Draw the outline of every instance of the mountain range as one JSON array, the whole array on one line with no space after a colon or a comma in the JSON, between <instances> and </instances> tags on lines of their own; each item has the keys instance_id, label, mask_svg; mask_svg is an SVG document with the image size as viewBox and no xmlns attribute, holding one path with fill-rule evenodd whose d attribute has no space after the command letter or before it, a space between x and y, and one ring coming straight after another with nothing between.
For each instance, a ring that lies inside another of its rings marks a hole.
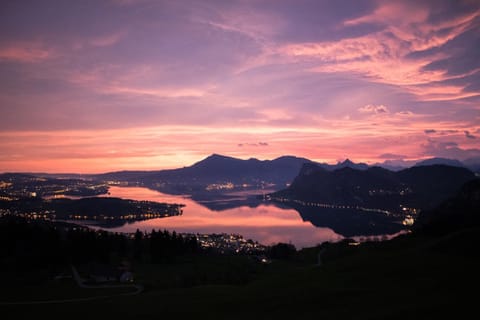
<instances>
[{"instance_id":1,"label":"mountain range","mask_svg":"<svg viewBox=\"0 0 480 320\"><path fill-rule=\"evenodd\" d=\"M397 204L406 200L412 206L430 206L431 199L443 197L458 189L464 182L475 177L471 170L466 169L466 164L457 160L441 158L432 158L418 162L410 168L393 170L379 166L370 166L364 163L355 163L348 159L336 164L317 163L305 158L290 156L284 156L271 160L260 160L253 158L246 160L214 154L190 166L175 169L152 171L122 171L91 175L82 175L83 178L110 182L114 181L129 185L137 185L172 194L190 194L195 201L214 196L220 197L232 191L258 190L263 188L267 193L285 189L281 195L294 196L303 199L349 204L364 205L374 201L376 205L381 204L385 207L389 203ZM32 174L36 176L67 177L70 175L46 174ZM470 160L468 167L475 168L475 162ZM72 178L80 178L80 175L71 175Z\"/></svg>"},{"instance_id":2,"label":"mountain range","mask_svg":"<svg viewBox=\"0 0 480 320\"><path fill-rule=\"evenodd\" d=\"M285 156L272 160L260 160L252 158L245 160L214 154L190 166L177 169L155 171L125 171L94 175L97 180L114 180L130 182L138 182L147 187L165 192L176 193L186 193L190 194L204 192L209 185L209 193L233 189L233 185L256 189L268 187L274 185L283 188L295 178L304 163L313 163L308 159L291 156Z\"/></svg>"},{"instance_id":3,"label":"mountain range","mask_svg":"<svg viewBox=\"0 0 480 320\"><path fill-rule=\"evenodd\" d=\"M243 191L263 189L275 199L285 199L337 205L357 206L387 210L403 214L402 208L430 209L459 190L464 183L475 178L475 174L464 166L460 161L440 158L435 158L424 160L409 168L394 171L378 166L369 166L364 163L354 163L348 159L334 165L314 162L308 159L290 156L285 156L272 160L249 159L245 160L214 154L190 166L178 169L155 171L127 171L110 173L94 176L100 180L117 180L140 185L166 193L177 194L190 194L193 200L218 205L232 205L232 191ZM249 205L259 205L250 198ZM240 196L237 200L243 203L245 199ZM212 198L220 201L211 202Z\"/></svg>"},{"instance_id":4,"label":"mountain range","mask_svg":"<svg viewBox=\"0 0 480 320\"><path fill-rule=\"evenodd\" d=\"M215 154L212 155L190 166L181 168L155 171L121 171L102 174L92 175L95 179L104 180L113 180L129 182L140 182L144 185L155 189L177 193L188 193L203 190L206 185L231 183L235 185L246 185L250 187L259 188L269 185L278 190L292 182L304 164L311 164L329 171L333 171L344 168L354 169L364 171L373 167L363 163L355 163L348 159L337 164L317 163L308 159L294 156L284 156L271 160L260 160L253 158L246 160ZM473 171L480 170L480 158L477 164L471 161L468 165L457 160L441 158L432 158L415 163L415 166L427 166L437 164L468 168ZM382 167L391 171L397 171L405 169L400 167L378 164L374 166Z\"/></svg>"},{"instance_id":5,"label":"mountain range","mask_svg":"<svg viewBox=\"0 0 480 320\"><path fill-rule=\"evenodd\" d=\"M348 159L332 164L315 162L306 158L286 155L272 160L260 160L253 158L245 160L217 154L213 154L192 165L177 169L120 171L97 174L53 173L27 173L31 175L39 177L85 179L91 179L107 181L138 182L145 185L155 185L159 188L185 184L205 186L207 184L231 182L235 184L251 184L256 187L267 184L273 184L280 188L285 185L291 183L305 163L314 164L328 171L332 171L346 167L359 170L366 170L372 167L379 167L393 171L399 171L410 167L440 164L466 168L474 172L480 173L480 158L473 158L462 161L444 158L431 158L419 161L389 160L371 165L364 163L356 163Z\"/></svg>"},{"instance_id":6,"label":"mountain range","mask_svg":"<svg viewBox=\"0 0 480 320\"><path fill-rule=\"evenodd\" d=\"M363 163L354 163L348 159L334 165L314 162L308 159L290 156L285 156L272 160L264 160L252 159L245 160L214 154L190 166L176 169L153 171L123 171L92 175L71 175L78 180L70 183L89 191L89 184L82 185L82 178L89 178L91 185L101 181L110 183L115 181L124 185L141 186L171 194L189 194L192 199L214 210L221 210L246 205L254 207L260 205L267 194L274 200L276 205L291 207L298 211L303 220L319 227L328 227L343 235L348 236L360 233L367 235L396 233L404 227L398 222L409 215L416 215L419 209L430 210L459 190L467 181L475 180L476 176L459 161L439 158L434 158L422 161L409 168L394 171L378 166L369 166ZM18 181L26 180L26 185L35 184L51 184L54 189L65 184L69 175L35 174L31 175L14 174ZM52 179L62 179L52 181L32 178L34 176L46 176ZM3 174L6 181L12 181L11 174ZM265 197L258 197L254 195L261 194ZM392 214L385 214L386 210Z\"/></svg>"}]
</instances>

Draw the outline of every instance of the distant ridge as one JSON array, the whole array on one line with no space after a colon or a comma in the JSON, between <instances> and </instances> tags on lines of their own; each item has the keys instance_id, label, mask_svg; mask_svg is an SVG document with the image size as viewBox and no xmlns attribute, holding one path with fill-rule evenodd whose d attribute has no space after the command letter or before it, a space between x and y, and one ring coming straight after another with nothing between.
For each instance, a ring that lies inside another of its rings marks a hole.
<instances>
[{"instance_id":1,"label":"distant ridge","mask_svg":"<svg viewBox=\"0 0 480 320\"><path fill-rule=\"evenodd\" d=\"M379 166L393 171L397 171L408 168L416 166L420 166L437 165L437 164L453 166L458 167L463 167L468 169L474 172L480 173L480 157L466 159L462 161L456 159L452 159L439 157L434 157L426 159L417 161L413 160L386 160L383 162L374 164L374 166Z\"/></svg>"},{"instance_id":2,"label":"distant ridge","mask_svg":"<svg viewBox=\"0 0 480 320\"><path fill-rule=\"evenodd\" d=\"M351 161L351 160L347 158L345 161L337 163L337 164L335 167L335 169L339 169L348 167L349 168L360 170L366 170L370 167L367 164L363 163L355 163Z\"/></svg>"},{"instance_id":3,"label":"distant ridge","mask_svg":"<svg viewBox=\"0 0 480 320\"><path fill-rule=\"evenodd\" d=\"M141 182L144 186L161 191L175 193L185 193L189 194L202 192L206 191L207 186L215 184L227 184L240 185L252 188L261 188L266 187L279 189L283 188L293 180L300 170L304 163L314 163L309 159L292 156L284 156L271 160L260 160L253 158L246 160L235 158L214 153L190 166L176 169L153 171L128 171L107 173L107 174L96 175L96 178L102 180L115 180L131 182ZM215 187L211 187L210 191L216 190Z\"/></svg>"},{"instance_id":4,"label":"distant ridge","mask_svg":"<svg viewBox=\"0 0 480 320\"><path fill-rule=\"evenodd\" d=\"M439 158L432 158L417 162L414 166L420 166L439 165L447 165L457 167L467 167L467 166L458 160L454 159L441 158L437 157Z\"/></svg>"}]
</instances>

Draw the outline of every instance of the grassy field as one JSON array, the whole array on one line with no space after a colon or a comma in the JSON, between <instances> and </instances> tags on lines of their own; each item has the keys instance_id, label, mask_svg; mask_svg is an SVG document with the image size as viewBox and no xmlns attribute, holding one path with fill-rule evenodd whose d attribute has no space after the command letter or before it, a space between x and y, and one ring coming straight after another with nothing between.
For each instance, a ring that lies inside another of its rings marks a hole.
<instances>
[{"instance_id":1,"label":"grassy field","mask_svg":"<svg viewBox=\"0 0 480 320\"><path fill-rule=\"evenodd\" d=\"M183 319L271 319L275 318L286 319L401 319L410 318L439 319L464 318L469 311L478 312L476 293L479 283L480 258L475 241L479 233L477 229L441 237L405 236L386 242L367 243L354 247L343 244L333 245L328 249L330 254L321 267L315 265L317 249L303 250L296 261L275 261L265 266L247 257L214 256L184 257L168 264L134 266L137 281L145 286L145 291L135 296L117 296L88 301L46 304L2 305L2 313L8 315L7 319L39 317L78 319L82 318L141 319L160 319L164 317ZM59 283L54 281L37 285L35 289L21 284L15 288L15 296L10 296L8 300L41 298L46 300L60 296L64 298L113 295L121 292L110 289L80 289L66 279ZM7 299L10 289L2 288L2 298Z\"/></svg>"}]
</instances>

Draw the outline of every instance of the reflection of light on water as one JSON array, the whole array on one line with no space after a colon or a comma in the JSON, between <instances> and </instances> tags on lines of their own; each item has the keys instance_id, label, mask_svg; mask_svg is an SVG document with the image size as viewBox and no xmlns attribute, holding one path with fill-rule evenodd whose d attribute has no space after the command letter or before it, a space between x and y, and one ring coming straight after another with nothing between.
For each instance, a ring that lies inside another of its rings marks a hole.
<instances>
[{"instance_id":1,"label":"reflection of light on water","mask_svg":"<svg viewBox=\"0 0 480 320\"><path fill-rule=\"evenodd\" d=\"M302 221L296 210L279 208L273 205L261 205L255 208L245 206L219 211L213 211L184 196L169 195L148 189L136 187L110 187L110 196L128 199L175 203L182 203L186 205L183 209L183 215L179 216L141 221L130 223L118 228L111 229L112 231L127 232L133 232L137 230L150 231L154 229L174 230L178 232L197 233L237 233L264 244L270 244L280 242L290 242L299 248L311 246L327 241L337 241L344 238L328 228L315 228L311 223Z\"/></svg>"},{"instance_id":2,"label":"reflection of light on water","mask_svg":"<svg viewBox=\"0 0 480 320\"><path fill-rule=\"evenodd\" d=\"M410 230L400 230L400 231L393 234L387 234L379 236L379 235L362 236L358 236L350 237L355 240L359 243L373 241L381 241L390 240L404 234L407 234L411 232Z\"/></svg>"}]
</instances>

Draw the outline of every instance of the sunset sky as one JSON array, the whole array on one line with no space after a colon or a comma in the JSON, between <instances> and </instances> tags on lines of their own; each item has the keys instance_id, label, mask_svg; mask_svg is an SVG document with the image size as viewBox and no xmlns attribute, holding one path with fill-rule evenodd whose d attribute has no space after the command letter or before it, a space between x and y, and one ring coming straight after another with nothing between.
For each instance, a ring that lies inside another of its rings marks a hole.
<instances>
[{"instance_id":1,"label":"sunset sky","mask_svg":"<svg viewBox=\"0 0 480 320\"><path fill-rule=\"evenodd\" d=\"M117 170L174 168L189 165L213 153L242 158L272 159L282 155L294 155L331 163L346 159L374 163L389 160L410 160L437 156L463 160L480 156L480 0L387 1L328 0L213 1L191 0L154 1L144 0L43 1L2 0L0 7L0 171L71 172L93 173Z\"/></svg>"}]
</instances>

